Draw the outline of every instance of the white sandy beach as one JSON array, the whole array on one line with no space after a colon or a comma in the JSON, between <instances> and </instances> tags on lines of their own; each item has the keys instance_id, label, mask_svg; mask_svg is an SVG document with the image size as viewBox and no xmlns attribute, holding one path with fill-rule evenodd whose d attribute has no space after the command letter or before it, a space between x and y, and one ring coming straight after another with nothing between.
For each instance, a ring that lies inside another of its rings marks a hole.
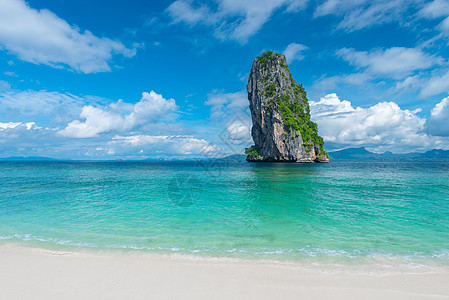
<instances>
[{"instance_id":1,"label":"white sandy beach","mask_svg":"<svg viewBox=\"0 0 449 300\"><path fill-rule=\"evenodd\" d=\"M311 266L306 268L300 265L245 261L226 261L201 259L191 260L180 257L140 254L66 252L29 248L13 245L2 245L0 249L0 299L449 299L449 272L445 271L410 274L405 273L376 275L366 273L341 271L326 273L320 268L316 270Z\"/></svg>"}]
</instances>

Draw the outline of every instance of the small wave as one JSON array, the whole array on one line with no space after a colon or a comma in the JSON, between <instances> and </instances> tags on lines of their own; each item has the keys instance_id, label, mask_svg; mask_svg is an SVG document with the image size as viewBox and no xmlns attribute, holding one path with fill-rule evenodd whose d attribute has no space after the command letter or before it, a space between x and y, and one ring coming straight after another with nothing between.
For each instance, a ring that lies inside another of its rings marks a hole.
<instances>
[{"instance_id":1,"label":"small wave","mask_svg":"<svg viewBox=\"0 0 449 300\"><path fill-rule=\"evenodd\" d=\"M33 241L47 243L51 243L59 245L69 246L82 247L94 248L98 248L99 246L92 243L82 242L76 242L69 240L63 240L52 238L45 238L37 236L34 236L30 234L16 234L12 235L0 236L0 240L13 240L18 241L16 240L28 242L29 241Z\"/></svg>"},{"instance_id":2,"label":"small wave","mask_svg":"<svg viewBox=\"0 0 449 300\"><path fill-rule=\"evenodd\" d=\"M54 246L61 246L69 248L80 248L104 250L109 249L115 249L137 251L147 253L155 253L190 260L238 261L242 259L247 260L267 261L286 264L298 264L304 263L308 266L313 266L314 271L322 267L325 272L330 271L326 268L332 264L332 269L341 271L349 267L352 274L356 266L365 273L380 274L395 272L410 272L414 273L431 272L437 269L449 270L449 249L440 249L430 253L414 252L401 255L385 251L381 249L348 250L311 247L306 247L294 249L262 249L238 248L221 249L214 246L206 247L186 247L174 246L170 247L156 246L142 246L135 244L110 244L102 245L86 242L48 238L26 234L0 235L0 240L19 242L37 242L39 246L50 249Z\"/></svg>"}]
</instances>

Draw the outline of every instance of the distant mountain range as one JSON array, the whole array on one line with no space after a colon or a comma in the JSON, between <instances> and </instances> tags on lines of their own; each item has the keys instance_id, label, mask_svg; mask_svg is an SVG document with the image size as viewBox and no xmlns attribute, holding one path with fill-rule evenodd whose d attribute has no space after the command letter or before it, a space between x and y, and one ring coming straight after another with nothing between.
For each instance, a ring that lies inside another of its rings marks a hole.
<instances>
[{"instance_id":1,"label":"distant mountain range","mask_svg":"<svg viewBox=\"0 0 449 300\"><path fill-rule=\"evenodd\" d=\"M330 152L328 153L331 160L449 160L449 150L434 149L423 153L418 153L396 154L390 152L386 152L382 154L373 153L367 150L363 147L359 148L350 148L338 151ZM220 161L236 161L240 162L246 160L246 155L242 154L235 154L217 160Z\"/></svg>"},{"instance_id":2,"label":"distant mountain range","mask_svg":"<svg viewBox=\"0 0 449 300\"><path fill-rule=\"evenodd\" d=\"M350 148L339 151L329 152L330 159L337 160L449 160L449 150L434 149L423 153L394 154L390 152L386 152L382 154L373 153L367 150L363 147L359 148Z\"/></svg>"},{"instance_id":3,"label":"distant mountain range","mask_svg":"<svg viewBox=\"0 0 449 300\"><path fill-rule=\"evenodd\" d=\"M449 150L435 149L422 153L395 154L390 152L386 152L381 154L374 153L367 150L363 147L359 148L352 148L331 152L329 154L331 160L449 160ZM0 158L0 161L59 161L56 159L47 157L33 156L25 157L21 156ZM244 154L235 154L229 156L217 159L217 161L232 162L245 162L247 156ZM163 159L146 159L142 161L166 161ZM188 159L188 161L195 161L198 159ZM119 162L123 160L115 160Z\"/></svg>"}]
</instances>

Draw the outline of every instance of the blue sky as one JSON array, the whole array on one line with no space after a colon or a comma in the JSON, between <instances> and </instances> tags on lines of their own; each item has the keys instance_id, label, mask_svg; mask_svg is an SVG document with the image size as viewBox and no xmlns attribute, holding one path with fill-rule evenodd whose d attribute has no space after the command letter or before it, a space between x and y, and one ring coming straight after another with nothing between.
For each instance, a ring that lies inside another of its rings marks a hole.
<instances>
[{"instance_id":1,"label":"blue sky","mask_svg":"<svg viewBox=\"0 0 449 300\"><path fill-rule=\"evenodd\" d=\"M294 78L305 85L312 110L312 118L317 122L327 150L364 146L375 152L420 152L435 148L449 149L449 46L449 0L428 1L392 0L388 1L338 0L316 1L298 0L136 1L40 1L0 0L0 157L15 156L45 156L76 159L117 159L212 157L241 152L251 144L246 84L252 62L263 51L270 50L285 53Z\"/></svg>"}]
</instances>

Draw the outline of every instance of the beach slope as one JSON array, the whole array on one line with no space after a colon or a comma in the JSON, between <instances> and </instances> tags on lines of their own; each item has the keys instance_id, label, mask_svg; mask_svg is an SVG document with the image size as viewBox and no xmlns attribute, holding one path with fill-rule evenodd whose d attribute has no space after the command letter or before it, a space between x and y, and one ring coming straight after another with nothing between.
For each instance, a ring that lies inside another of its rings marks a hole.
<instances>
[{"instance_id":1,"label":"beach slope","mask_svg":"<svg viewBox=\"0 0 449 300\"><path fill-rule=\"evenodd\" d=\"M413 274L400 273L382 274L362 273L348 269L344 271L326 272L320 267L264 262L201 259L143 254L65 252L30 248L13 245L2 245L0 249L0 299L449 299L449 272L444 271Z\"/></svg>"}]
</instances>

